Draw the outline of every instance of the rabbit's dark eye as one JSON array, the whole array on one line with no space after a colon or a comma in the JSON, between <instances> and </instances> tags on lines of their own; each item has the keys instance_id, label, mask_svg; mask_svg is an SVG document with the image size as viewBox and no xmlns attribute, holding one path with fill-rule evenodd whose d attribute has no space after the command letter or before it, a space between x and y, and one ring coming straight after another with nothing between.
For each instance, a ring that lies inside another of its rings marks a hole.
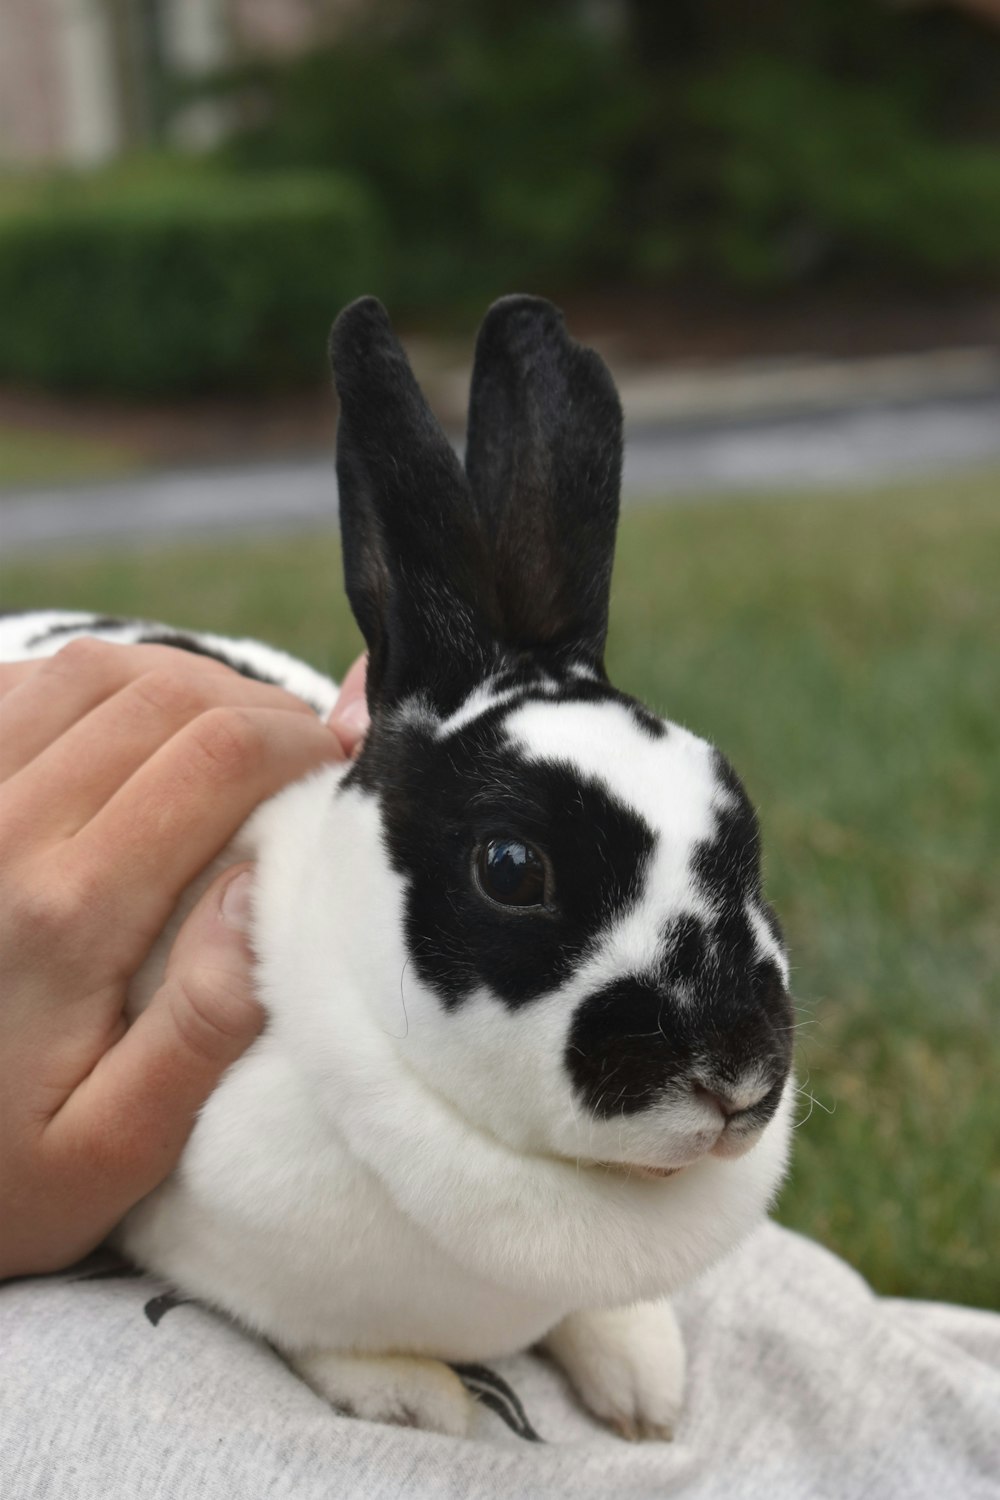
<instances>
[{"instance_id":1,"label":"rabbit's dark eye","mask_svg":"<svg viewBox=\"0 0 1000 1500\"><path fill-rule=\"evenodd\" d=\"M479 847L476 862L476 873L482 890L492 900L503 905L523 908L543 906L545 894L545 865L537 851L530 845L515 839L497 839Z\"/></svg>"}]
</instances>

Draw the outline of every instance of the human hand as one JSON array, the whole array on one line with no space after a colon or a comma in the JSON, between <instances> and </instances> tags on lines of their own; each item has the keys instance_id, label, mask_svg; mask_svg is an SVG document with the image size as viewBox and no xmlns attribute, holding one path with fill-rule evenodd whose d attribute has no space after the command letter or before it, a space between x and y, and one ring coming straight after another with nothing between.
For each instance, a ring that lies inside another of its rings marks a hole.
<instances>
[{"instance_id":1,"label":"human hand","mask_svg":"<svg viewBox=\"0 0 1000 1500\"><path fill-rule=\"evenodd\" d=\"M250 954L245 937L250 865L228 870L215 880L184 924L173 946L160 990L130 1028L122 1015L128 987L184 890L222 850L256 806L287 783L356 751L366 724L363 659L352 668L327 726L283 690L250 680L209 659L162 646L122 646L77 639L53 657L0 666L0 1204L0 1277L60 1270L94 1247L133 1204L164 1179L177 1161L202 1102L259 1031L263 1016L252 992Z\"/></svg>"}]
</instances>

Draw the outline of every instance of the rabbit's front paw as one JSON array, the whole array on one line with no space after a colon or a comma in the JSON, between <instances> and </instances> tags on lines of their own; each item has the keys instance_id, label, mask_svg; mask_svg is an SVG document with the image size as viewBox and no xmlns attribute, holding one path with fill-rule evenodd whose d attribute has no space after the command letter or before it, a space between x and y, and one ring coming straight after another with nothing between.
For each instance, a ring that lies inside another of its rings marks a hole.
<instances>
[{"instance_id":1,"label":"rabbit's front paw","mask_svg":"<svg viewBox=\"0 0 1000 1500\"><path fill-rule=\"evenodd\" d=\"M543 1346L564 1371L585 1406L628 1440L646 1439L671 1440L683 1400L685 1365L684 1346L673 1310L667 1301L615 1309L571 1313L545 1338Z\"/></svg>"},{"instance_id":2,"label":"rabbit's front paw","mask_svg":"<svg viewBox=\"0 0 1000 1500\"><path fill-rule=\"evenodd\" d=\"M456 1374L440 1360L405 1356L359 1356L329 1351L312 1351L286 1354L289 1364L311 1387L341 1413L366 1420L419 1428L458 1437L467 1435L474 1403Z\"/></svg>"}]
</instances>

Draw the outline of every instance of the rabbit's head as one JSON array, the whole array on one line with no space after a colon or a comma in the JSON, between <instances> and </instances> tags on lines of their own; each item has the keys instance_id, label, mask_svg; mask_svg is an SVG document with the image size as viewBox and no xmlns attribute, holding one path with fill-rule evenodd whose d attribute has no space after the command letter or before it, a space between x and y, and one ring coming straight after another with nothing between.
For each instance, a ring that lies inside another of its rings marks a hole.
<instances>
[{"instance_id":1,"label":"rabbit's head","mask_svg":"<svg viewBox=\"0 0 1000 1500\"><path fill-rule=\"evenodd\" d=\"M401 998L405 1025L396 1043L407 1065L466 1119L517 1149L665 1177L707 1155L738 1156L755 1144L776 1114L790 1076L792 1016L780 929L762 894L757 819L740 781L718 750L609 685L603 663L621 470L622 417L612 379L598 355L568 339L558 310L540 299L512 296L492 306L476 345L465 469L425 403L381 304L367 298L346 309L333 328L332 352L339 397L338 469L347 592L369 649L370 737L346 785L378 805L387 901L402 937L387 944L383 982Z\"/></svg>"}]
</instances>

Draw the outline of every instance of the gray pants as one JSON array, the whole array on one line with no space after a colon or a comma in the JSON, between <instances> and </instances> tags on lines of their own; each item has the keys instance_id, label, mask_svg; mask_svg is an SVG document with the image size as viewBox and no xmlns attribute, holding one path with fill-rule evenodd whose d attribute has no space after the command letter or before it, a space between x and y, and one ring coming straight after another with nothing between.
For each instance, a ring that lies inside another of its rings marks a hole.
<instances>
[{"instance_id":1,"label":"gray pants","mask_svg":"<svg viewBox=\"0 0 1000 1500\"><path fill-rule=\"evenodd\" d=\"M387 1500L391 1497L482 1500L494 1497L685 1497L690 1500L971 1500L1000 1499L1000 1316L953 1307L878 1299L850 1267L807 1240L771 1225L677 1300L689 1352L689 1391L675 1442L631 1445L606 1432L580 1409L556 1369L534 1354L461 1370L480 1402L474 1437L466 1441L346 1419L333 1413L267 1347L196 1304L182 1302L158 1284L101 1257L64 1275L0 1286L0 1494L8 1500L274 1500Z\"/></svg>"}]
</instances>

